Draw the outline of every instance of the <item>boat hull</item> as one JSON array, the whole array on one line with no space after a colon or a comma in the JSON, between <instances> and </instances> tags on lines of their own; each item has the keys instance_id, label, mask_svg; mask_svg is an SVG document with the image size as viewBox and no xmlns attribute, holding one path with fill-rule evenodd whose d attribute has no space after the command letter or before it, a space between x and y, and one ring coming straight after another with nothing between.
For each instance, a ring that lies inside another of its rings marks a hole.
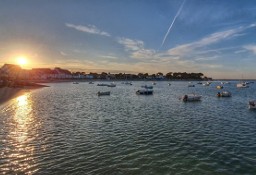
<instances>
[{"instance_id":1,"label":"boat hull","mask_svg":"<svg viewBox=\"0 0 256 175\"><path fill-rule=\"evenodd\" d=\"M191 94L193 95L185 95L180 99L184 102L188 102L201 101L201 97L203 96L197 95Z\"/></svg>"},{"instance_id":2,"label":"boat hull","mask_svg":"<svg viewBox=\"0 0 256 175\"><path fill-rule=\"evenodd\" d=\"M237 88L249 88L249 86L244 83L239 83L241 84L237 84Z\"/></svg>"},{"instance_id":3,"label":"boat hull","mask_svg":"<svg viewBox=\"0 0 256 175\"><path fill-rule=\"evenodd\" d=\"M140 95L153 95L153 91L145 90L139 90L135 92L137 93L135 94Z\"/></svg>"},{"instance_id":4,"label":"boat hull","mask_svg":"<svg viewBox=\"0 0 256 175\"><path fill-rule=\"evenodd\" d=\"M141 86L141 88L149 89L153 89L153 86L149 86L145 85L146 86Z\"/></svg>"},{"instance_id":5,"label":"boat hull","mask_svg":"<svg viewBox=\"0 0 256 175\"><path fill-rule=\"evenodd\" d=\"M221 93L217 93L217 97L231 97L232 96L230 92L226 91L225 91Z\"/></svg>"},{"instance_id":6,"label":"boat hull","mask_svg":"<svg viewBox=\"0 0 256 175\"><path fill-rule=\"evenodd\" d=\"M110 91L106 91L108 92L98 92L97 95L99 96L103 96L110 95Z\"/></svg>"},{"instance_id":7,"label":"boat hull","mask_svg":"<svg viewBox=\"0 0 256 175\"><path fill-rule=\"evenodd\" d=\"M256 101L249 101L249 109L256 109Z\"/></svg>"}]
</instances>

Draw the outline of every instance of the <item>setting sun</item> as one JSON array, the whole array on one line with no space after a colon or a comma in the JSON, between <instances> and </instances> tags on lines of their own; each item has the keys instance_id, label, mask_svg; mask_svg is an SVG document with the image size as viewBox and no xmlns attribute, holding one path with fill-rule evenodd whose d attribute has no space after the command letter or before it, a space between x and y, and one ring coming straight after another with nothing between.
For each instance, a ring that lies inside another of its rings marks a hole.
<instances>
[{"instance_id":1,"label":"setting sun","mask_svg":"<svg viewBox=\"0 0 256 175\"><path fill-rule=\"evenodd\" d=\"M27 60L26 57L18 57L17 60L18 64L22 66L23 65L27 64Z\"/></svg>"}]
</instances>

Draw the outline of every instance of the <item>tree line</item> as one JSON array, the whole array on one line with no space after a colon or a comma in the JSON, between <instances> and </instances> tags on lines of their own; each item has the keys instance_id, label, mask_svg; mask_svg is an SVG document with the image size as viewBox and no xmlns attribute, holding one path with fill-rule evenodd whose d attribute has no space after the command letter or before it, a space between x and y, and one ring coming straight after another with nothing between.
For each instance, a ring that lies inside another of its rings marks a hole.
<instances>
[{"instance_id":1,"label":"tree line","mask_svg":"<svg viewBox=\"0 0 256 175\"><path fill-rule=\"evenodd\" d=\"M90 72L89 75L92 75L94 78L99 79L108 79L127 80L148 80L146 79L151 80L208 80L212 79L206 76L202 73L196 73L178 72L169 72L165 74L159 72L155 74L144 73L132 74L122 73L112 74L104 72L100 73L94 73ZM79 72L76 72L76 74L79 74Z\"/></svg>"}]
</instances>

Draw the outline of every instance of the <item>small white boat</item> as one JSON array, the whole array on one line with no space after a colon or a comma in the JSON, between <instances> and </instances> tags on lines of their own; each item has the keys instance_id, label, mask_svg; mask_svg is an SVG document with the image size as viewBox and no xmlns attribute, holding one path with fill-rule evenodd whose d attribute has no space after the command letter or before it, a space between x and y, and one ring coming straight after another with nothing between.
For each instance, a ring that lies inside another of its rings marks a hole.
<instances>
[{"instance_id":1,"label":"small white boat","mask_svg":"<svg viewBox=\"0 0 256 175\"><path fill-rule=\"evenodd\" d=\"M224 82L224 84L230 84L230 82L226 81L228 82Z\"/></svg>"},{"instance_id":2,"label":"small white boat","mask_svg":"<svg viewBox=\"0 0 256 175\"><path fill-rule=\"evenodd\" d=\"M249 101L249 109L256 109L256 100L251 100L253 101Z\"/></svg>"},{"instance_id":3,"label":"small white boat","mask_svg":"<svg viewBox=\"0 0 256 175\"><path fill-rule=\"evenodd\" d=\"M156 82L153 82L152 85L156 85Z\"/></svg>"},{"instance_id":4,"label":"small white boat","mask_svg":"<svg viewBox=\"0 0 256 175\"><path fill-rule=\"evenodd\" d=\"M184 101L185 102L191 102L196 101L200 101L202 96L201 95L191 94L187 94L189 95L185 95L180 98L180 100Z\"/></svg>"},{"instance_id":5,"label":"small white boat","mask_svg":"<svg viewBox=\"0 0 256 175\"><path fill-rule=\"evenodd\" d=\"M80 84L77 82L73 82L73 84Z\"/></svg>"},{"instance_id":6,"label":"small white boat","mask_svg":"<svg viewBox=\"0 0 256 175\"><path fill-rule=\"evenodd\" d=\"M102 92L99 91L97 94L98 96L109 95L110 95L110 91Z\"/></svg>"},{"instance_id":7,"label":"small white boat","mask_svg":"<svg viewBox=\"0 0 256 175\"><path fill-rule=\"evenodd\" d=\"M97 84L97 86L108 86L108 84L100 83L101 84Z\"/></svg>"},{"instance_id":8,"label":"small white boat","mask_svg":"<svg viewBox=\"0 0 256 175\"><path fill-rule=\"evenodd\" d=\"M231 93L227 91L223 91L223 92L220 93L220 92L217 93L217 97L231 97L233 95Z\"/></svg>"},{"instance_id":9,"label":"small white boat","mask_svg":"<svg viewBox=\"0 0 256 175\"><path fill-rule=\"evenodd\" d=\"M235 86L237 86L237 88L249 88L249 86L245 83L239 83Z\"/></svg>"},{"instance_id":10,"label":"small white boat","mask_svg":"<svg viewBox=\"0 0 256 175\"><path fill-rule=\"evenodd\" d=\"M140 95L153 95L153 90L151 89L142 89L135 92L137 93L135 94Z\"/></svg>"},{"instance_id":11,"label":"small white boat","mask_svg":"<svg viewBox=\"0 0 256 175\"><path fill-rule=\"evenodd\" d=\"M218 89L223 89L223 86L219 85L215 87Z\"/></svg>"},{"instance_id":12,"label":"small white boat","mask_svg":"<svg viewBox=\"0 0 256 175\"><path fill-rule=\"evenodd\" d=\"M226 84L230 84L231 83L227 81L225 82L221 82L222 85Z\"/></svg>"},{"instance_id":13,"label":"small white boat","mask_svg":"<svg viewBox=\"0 0 256 175\"><path fill-rule=\"evenodd\" d=\"M109 87L116 87L116 84L112 83L107 85Z\"/></svg>"},{"instance_id":14,"label":"small white boat","mask_svg":"<svg viewBox=\"0 0 256 175\"><path fill-rule=\"evenodd\" d=\"M89 82L89 84L94 84L94 82Z\"/></svg>"},{"instance_id":15,"label":"small white boat","mask_svg":"<svg viewBox=\"0 0 256 175\"><path fill-rule=\"evenodd\" d=\"M126 82L123 84L128 85L132 85L132 82Z\"/></svg>"},{"instance_id":16,"label":"small white boat","mask_svg":"<svg viewBox=\"0 0 256 175\"><path fill-rule=\"evenodd\" d=\"M203 86L208 86L212 83L210 82L205 82L207 83L203 83Z\"/></svg>"},{"instance_id":17,"label":"small white boat","mask_svg":"<svg viewBox=\"0 0 256 175\"><path fill-rule=\"evenodd\" d=\"M168 83L168 86L171 86L171 83Z\"/></svg>"}]
</instances>

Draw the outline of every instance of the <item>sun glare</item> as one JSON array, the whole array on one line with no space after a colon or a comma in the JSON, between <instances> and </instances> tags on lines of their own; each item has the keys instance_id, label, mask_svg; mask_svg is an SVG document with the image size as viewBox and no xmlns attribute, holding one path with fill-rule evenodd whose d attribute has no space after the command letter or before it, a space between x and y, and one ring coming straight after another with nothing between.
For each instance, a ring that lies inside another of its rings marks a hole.
<instances>
[{"instance_id":1,"label":"sun glare","mask_svg":"<svg viewBox=\"0 0 256 175\"><path fill-rule=\"evenodd\" d=\"M22 66L22 65L26 65L27 64L27 60L26 57L18 57L17 60L18 64Z\"/></svg>"}]
</instances>

